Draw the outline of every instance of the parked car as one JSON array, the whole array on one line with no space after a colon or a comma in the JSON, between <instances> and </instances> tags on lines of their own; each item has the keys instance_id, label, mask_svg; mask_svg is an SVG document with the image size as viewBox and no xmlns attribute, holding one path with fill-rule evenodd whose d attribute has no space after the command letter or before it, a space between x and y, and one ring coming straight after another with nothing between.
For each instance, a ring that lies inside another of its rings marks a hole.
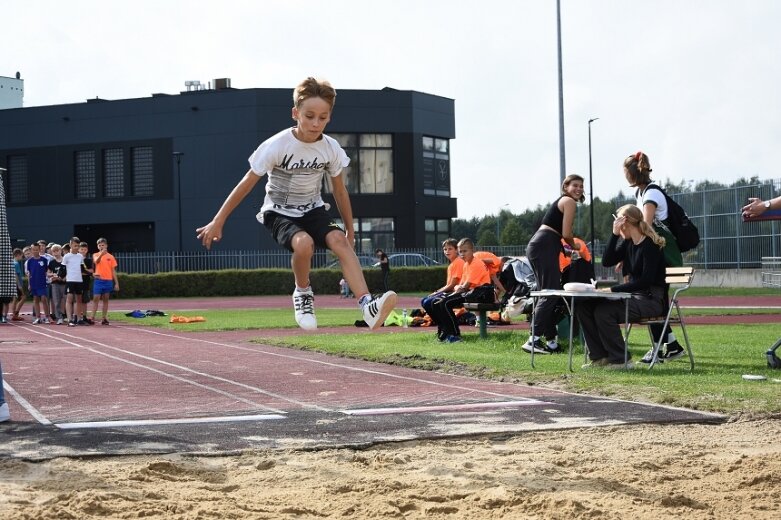
<instances>
[{"instance_id":1,"label":"parked car","mask_svg":"<svg viewBox=\"0 0 781 520\"><path fill-rule=\"evenodd\" d=\"M389 263L391 267L409 267L432 266L438 265L441 263L422 254L412 253L399 253L388 255ZM378 261L373 264L374 267L379 267L379 262Z\"/></svg>"},{"instance_id":2,"label":"parked car","mask_svg":"<svg viewBox=\"0 0 781 520\"><path fill-rule=\"evenodd\" d=\"M362 268L373 267L377 260L376 257L368 255L357 255L360 264ZM341 269L341 266L338 260L334 260L326 265L325 268L332 269Z\"/></svg>"}]
</instances>

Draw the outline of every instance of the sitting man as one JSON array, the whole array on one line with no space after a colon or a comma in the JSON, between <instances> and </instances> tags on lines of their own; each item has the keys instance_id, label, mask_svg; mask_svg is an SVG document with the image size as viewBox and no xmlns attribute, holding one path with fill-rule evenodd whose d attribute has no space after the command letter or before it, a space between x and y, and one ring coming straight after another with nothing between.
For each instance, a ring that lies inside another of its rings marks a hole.
<instances>
[{"instance_id":1,"label":"sitting man","mask_svg":"<svg viewBox=\"0 0 781 520\"><path fill-rule=\"evenodd\" d=\"M464 306L464 294L475 287L490 283L490 276L485 263L475 258L474 253L474 244L469 238L463 238L458 243L458 249L459 255L464 261L463 271L460 283L454 287L453 292L445 295L435 300L432 306L432 317L439 327L438 337L440 341L452 343L461 341L460 329L453 311L454 308Z\"/></svg>"}]
</instances>

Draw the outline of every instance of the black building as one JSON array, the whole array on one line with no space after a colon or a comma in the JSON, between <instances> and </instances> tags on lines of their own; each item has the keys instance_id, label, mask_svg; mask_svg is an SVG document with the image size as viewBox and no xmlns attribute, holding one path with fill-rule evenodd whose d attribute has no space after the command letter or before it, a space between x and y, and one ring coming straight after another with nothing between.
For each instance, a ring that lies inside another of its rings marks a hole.
<instances>
[{"instance_id":1,"label":"black building","mask_svg":"<svg viewBox=\"0 0 781 520\"><path fill-rule=\"evenodd\" d=\"M95 98L84 103L0 110L0 163L6 186L9 224L16 245L44 239L61 243L74 234L93 244L100 235L108 238L113 252L201 250L194 230L209 221L233 187L248 169L247 159L261 141L291 125L292 89L222 89L185 91L177 95L155 94L148 98L111 101ZM450 221L457 216L456 199L451 196L449 140L455 137L454 100L423 93L386 88L379 91L339 89L334 114L326 132L340 141L352 160L345 181L350 191L359 250L435 247L449 234ZM255 218L264 194L265 180L229 218L219 249L276 249L276 245Z\"/></svg>"}]
</instances>

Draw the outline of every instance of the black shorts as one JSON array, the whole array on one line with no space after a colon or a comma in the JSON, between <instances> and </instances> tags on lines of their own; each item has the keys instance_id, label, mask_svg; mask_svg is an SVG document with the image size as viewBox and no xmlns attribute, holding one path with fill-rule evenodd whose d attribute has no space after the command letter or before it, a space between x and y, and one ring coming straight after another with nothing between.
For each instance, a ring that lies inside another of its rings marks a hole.
<instances>
[{"instance_id":1,"label":"black shorts","mask_svg":"<svg viewBox=\"0 0 781 520\"><path fill-rule=\"evenodd\" d=\"M87 303L91 302L92 298L92 286L91 282L82 282L82 302Z\"/></svg>"},{"instance_id":2,"label":"black shorts","mask_svg":"<svg viewBox=\"0 0 781 520\"><path fill-rule=\"evenodd\" d=\"M333 231L338 231L344 234L344 230L340 227L326 211L324 207L319 207L308 212L301 217L291 217L279 214L272 211L265 212L263 216L264 225L271 233L276 242L292 252L291 240L296 233L303 231L311 236L316 246L327 249L326 236Z\"/></svg>"},{"instance_id":3,"label":"black shorts","mask_svg":"<svg viewBox=\"0 0 781 520\"><path fill-rule=\"evenodd\" d=\"M81 295L83 291L83 282L66 282L66 294L70 294Z\"/></svg>"}]
</instances>

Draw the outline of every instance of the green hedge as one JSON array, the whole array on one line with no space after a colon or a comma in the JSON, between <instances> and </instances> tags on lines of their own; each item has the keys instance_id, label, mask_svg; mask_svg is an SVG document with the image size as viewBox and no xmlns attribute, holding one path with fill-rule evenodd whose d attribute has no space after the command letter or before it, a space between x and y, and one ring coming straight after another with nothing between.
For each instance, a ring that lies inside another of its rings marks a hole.
<instances>
[{"instance_id":1,"label":"green hedge","mask_svg":"<svg viewBox=\"0 0 781 520\"><path fill-rule=\"evenodd\" d=\"M151 275L139 274L119 274L121 290L115 295L120 298L234 296L259 295L280 295L292 293L294 285L292 270L288 269L257 269L253 270L232 270L160 273ZM397 292L430 292L444 285L446 274L446 267L393 268L390 274L390 288ZM333 269L314 269L310 275L311 284L317 294L338 294L340 290L339 282L342 277L341 271ZM382 272L378 269L365 269L364 273L369 289L373 293L382 292Z\"/></svg>"}]
</instances>

